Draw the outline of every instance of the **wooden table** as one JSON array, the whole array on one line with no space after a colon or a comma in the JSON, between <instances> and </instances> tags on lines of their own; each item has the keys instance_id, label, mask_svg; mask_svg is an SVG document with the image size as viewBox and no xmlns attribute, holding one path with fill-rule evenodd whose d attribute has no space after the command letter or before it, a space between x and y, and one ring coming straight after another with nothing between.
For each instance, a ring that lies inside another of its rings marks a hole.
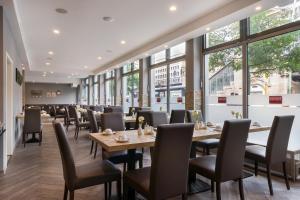
<instances>
[{"instance_id":1,"label":"wooden table","mask_svg":"<svg viewBox=\"0 0 300 200\"><path fill-rule=\"evenodd\" d=\"M135 170L135 164L134 160L135 154L136 149L140 148L153 147L155 143L155 135L144 135L138 136L137 130L129 130L127 131L117 132L116 134L107 136L100 133L90 133L89 137L103 147L106 151L111 152L126 150L128 151L129 162L128 165L128 170ZM220 138L221 134L221 131L216 131L211 128L206 128L208 129L196 130L195 129L192 140L194 141L198 141L211 138ZM251 126L249 130L250 133L265 131L270 129L270 127L261 127ZM118 135L125 134L129 137L129 142L120 143L115 140L118 136ZM195 145L192 145L191 158L196 158L196 149ZM129 199L134 199L134 192L129 192ZM192 181L196 182L196 173L190 176L194 177ZM206 189L201 190L206 192L207 186Z\"/></svg>"}]
</instances>

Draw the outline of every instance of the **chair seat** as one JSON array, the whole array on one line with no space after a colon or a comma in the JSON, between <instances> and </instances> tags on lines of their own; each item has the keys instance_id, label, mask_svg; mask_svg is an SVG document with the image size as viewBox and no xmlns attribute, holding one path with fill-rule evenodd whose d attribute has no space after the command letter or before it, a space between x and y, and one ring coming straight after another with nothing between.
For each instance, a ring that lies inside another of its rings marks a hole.
<instances>
[{"instance_id":1,"label":"chair seat","mask_svg":"<svg viewBox=\"0 0 300 200\"><path fill-rule=\"evenodd\" d=\"M127 151L108 152L104 150L103 149L102 154L104 160L108 160L112 162L113 163L118 164L128 162L128 156ZM137 161L143 158L143 156L142 152L136 152L135 156L135 160Z\"/></svg>"},{"instance_id":2,"label":"chair seat","mask_svg":"<svg viewBox=\"0 0 300 200\"><path fill-rule=\"evenodd\" d=\"M204 147L208 148L206 147L210 148L214 148L218 147L219 143L219 141L221 140L217 139L211 138L213 139L207 139L199 141L196 142L196 145L200 147Z\"/></svg>"},{"instance_id":3,"label":"chair seat","mask_svg":"<svg viewBox=\"0 0 300 200\"><path fill-rule=\"evenodd\" d=\"M250 146L246 146L246 150L245 155L246 158L259 161L264 162L266 158L265 156L266 154L266 147L258 145L248 145Z\"/></svg>"},{"instance_id":4,"label":"chair seat","mask_svg":"<svg viewBox=\"0 0 300 200\"><path fill-rule=\"evenodd\" d=\"M200 157L190 160L190 170L194 171L201 175L213 180L215 176L216 157L215 155L214 155L210 155L206 156Z\"/></svg>"},{"instance_id":5,"label":"chair seat","mask_svg":"<svg viewBox=\"0 0 300 200\"><path fill-rule=\"evenodd\" d=\"M143 168L135 170L127 171L127 172L123 174L123 181L125 182L133 188L139 193L145 197L147 197L149 196L150 178L151 167L145 167L147 168Z\"/></svg>"},{"instance_id":6,"label":"chair seat","mask_svg":"<svg viewBox=\"0 0 300 200\"><path fill-rule=\"evenodd\" d=\"M76 173L77 175L75 183L74 189L77 189L91 186L107 182L110 182L118 179L121 178L121 171L110 162L108 161L101 161L97 160L97 161L90 162L82 165L76 166Z\"/></svg>"}]
</instances>

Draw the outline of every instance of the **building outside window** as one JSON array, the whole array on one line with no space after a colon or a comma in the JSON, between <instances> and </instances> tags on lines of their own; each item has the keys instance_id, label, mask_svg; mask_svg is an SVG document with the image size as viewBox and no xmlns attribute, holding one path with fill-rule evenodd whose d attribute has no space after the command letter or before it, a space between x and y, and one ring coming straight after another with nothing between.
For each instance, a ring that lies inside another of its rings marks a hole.
<instances>
[{"instance_id":1,"label":"building outside window","mask_svg":"<svg viewBox=\"0 0 300 200\"><path fill-rule=\"evenodd\" d=\"M82 81L82 85L81 100L81 104L86 105L88 105L89 97L89 78L85 78L87 79L83 79Z\"/></svg>"},{"instance_id":2,"label":"building outside window","mask_svg":"<svg viewBox=\"0 0 300 200\"><path fill-rule=\"evenodd\" d=\"M122 100L124 101L122 103L123 107L125 113L129 112L129 107L138 107L139 105L138 98L139 100L139 60L138 60L134 62L123 66L122 69L122 81L123 90L122 94L123 94Z\"/></svg>"},{"instance_id":3,"label":"building outside window","mask_svg":"<svg viewBox=\"0 0 300 200\"><path fill-rule=\"evenodd\" d=\"M113 70L111 71L106 73L105 76L105 105L110 106L116 105L115 104L115 71Z\"/></svg>"},{"instance_id":4,"label":"building outside window","mask_svg":"<svg viewBox=\"0 0 300 200\"><path fill-rule=\"evenodd\" d=\"M170 111L174 109L185 109L185 90L186 84L185 61L185 43L182 43L171 48L157 53L151 56L151 106L153 110Z\"/></svg>"},{"instance_id":5,"label":"building outside window","mask_svg":"<svg viewBox=\"0 0 300 200\"><path fill-rule=\"evenodd\" d=\"M99 86L100 82L98 81L100 81L100 77L99 75L95 75L93 81L93 103L94 105L98 105L99 103Z\"/></svg>"}]
</instances>

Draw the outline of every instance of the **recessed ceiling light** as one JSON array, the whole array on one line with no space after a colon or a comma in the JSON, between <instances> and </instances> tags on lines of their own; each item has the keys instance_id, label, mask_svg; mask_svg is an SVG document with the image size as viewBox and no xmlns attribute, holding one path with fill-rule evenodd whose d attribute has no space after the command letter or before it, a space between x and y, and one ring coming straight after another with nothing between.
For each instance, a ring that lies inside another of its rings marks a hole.
<instances>
[{"instance_id":1,"label":"recessed ceiling light","mask_svg":"<svg viewBox=\"0 0 300 200\"><path fill-rule=\"evenodd\" d=\"M104 16L102 19L104 20L102 21L109 22L113 22L114 20L114 18L108 16Z\"/></svg>"},{"instance_id":2,"label":"recessed ceiling light","mask_svg":"<svg viewBox=\"0 0 300 200\"><path fill-rule=\"evenodd\" d=\"M149 56L149 53L145 53L145 56Z\"/></svg>"},{"instance_id":3,"label":"recessed ceiling light","mask_svg":"<svg viewBox=\"0 0 300 200\"><path fill-rule=\"evenodd\" d=\"M260 6L256 6L255 10L258 11L259 11L263 8Z\"/></svg>"},{"instance_id":4,"label":"recessed ceiling light","mask_svg":"<svg viewBox=\"0 0 300 200\"><path fill-rule=\"evenodd\" d=\"M100 56L98 56L97 59L100 60L103 58Z\"/></svg>"},{"instance_id":5,"label":"recessed ceiling light","mask_svg":"<svg viewBox=\"0 0 300 200\"><path fill-rule=\"evenodd\" d=\"M125 43L126 45L126 41L125 40L121 40L121 42L120 43L124 45Z\"/></svg>"},{"instance_id":6,"label":"recessed ceiling light","mask_svg":"<svg viewBox=\"0 0 300 200\"><path fill-rule=\"evenodd\" d=\"M52 64L49 62L44 63L48 66L50 66Z\"/></svg>"},{"instance_id":7,"label":"recessed ceiling light","mask_svg":"<svg viewBox=\"0 0 300 200\"><path fill-rule=\"evenodd\" d=\"M52 71L49 73L53 74L55 72Z\"/></svg>"},{"instance_id":8,"label":"recessed ceiling light","mask_svg":"<svg viewBox=\"0 0 300 200\"><path fill-rule=\"evenodd\" d=\"M89 67L85 65L84 68L85 69L87 69Z\"/></svg>"},{"instance_id":9,"label":"recessed ceiling light","mask_svg":"<svg viewBox=\"0 0 300 200\"><path fill-rule=\"evenodd\" d=\"M169 7L169 10L172 12L176 11L177 9L178 8L174 5L173 5Z\"/></svg>"},{"instance_id":10,"label":"recessed ceiling light","mask_svg":"<svg viewBox=\"0 0 300 200\"><path fill-rule=\"evenodd\" d=\"M164 48L168 48L168 45L164 45Z\"/></svg>"},{"instance_id":11,"label":"recessed ceiling light","mask_svg":"<svg viewBox=\"0 0 300 200\"><path fill-rule=\"evenodd\" d=\"M22 67L22 70L25 70L25 67Z\"/></svg>"},{"instance_id":12,"label":"recessed ceiling light","mask_svg":"<svg viewBox=\"0 0 300 200\"><path fill-rule=\"evenodd\" d=\"M53 55L55 53L53 51L49 51L48 53L49 55Z\"/></svg>"},{"instance_id":13,"label":"recessed ceiling light","mask_svg":"<svg viewBox=\"0 0 300 200\"><path fill-rule=\"evenodd\" d=\"M208 27L207 26L206 31L210 31L210 27Z\"/></svg>"},{"instance_id":14,"label":"recessed ceiling light","mask_svg":"<svg viewBox=\"0 0 300 200\"><path fill-rule=\"evenodd\" d=\"M46 74L41 75L44 77L46 77Z\"/></svg>"},{"instance_id":15,"label":"recessed ceiling light","mask_svg":"<svg viewBox=\"0 0 300 200\"><path fill-rule=\"evenodd\" d=\"M56 12L60 14L66 14L69 12L65 9L61 8L59 8L55 9Z\"/></svg>"},{"instance_id":16,"label":"recessed ceiling light","mask_svg":"<svg viewBox=\"0 0 300 200\"><path fill-rule=\"evenodd\" d=\"M57 29L54 29L53 32L54 34L59 35L60 33L61 32Z\"/></svg>"}]
</instances>

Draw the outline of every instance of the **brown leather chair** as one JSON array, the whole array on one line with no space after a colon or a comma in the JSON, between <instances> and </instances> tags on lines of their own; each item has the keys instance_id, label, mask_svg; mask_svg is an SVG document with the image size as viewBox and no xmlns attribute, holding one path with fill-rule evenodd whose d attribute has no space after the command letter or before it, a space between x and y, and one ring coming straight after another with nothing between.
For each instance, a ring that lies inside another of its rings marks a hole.
<instances>
[{"instance_id":1,"label":"brown leather chair","mask_svg":"<svg viewBox=\"0 0 300 200\"><path fill-rule=\"evenodd\" d=\"M143 111L141 110L137 112L136 122L135 125L135 129L138 129L139 125L139 120L138 120L140 116L143 116L144 117L144 121L142 125L142 128L144 128L145 124L151 125L152 126L153 124L151 116L152 112L153 111Z\"/></svg>"},{"instance_id":2,"label":"brown leather chair","mask_svg":"<svg viewBox=\"0 0 300 200\"><path fill-rule=\"evenodd\" d=\"M185 121L185 115L186 111L184 110L173 110L171 111L170 124L177 123L184 123Z\"/></svg>"},{"instance_id":3,"label":"brown leather chair","mask_svg":"<svg viewBox=\"0 0 300 200\"><path fill-rule=\"evenodd\" d=\"M38 139L39 145L41 145L42 139L42 134L41 115L41 110L38 108L28 108L26 109L25 110L25 114L23 130L23 140L24 148L26 145L26 139L29 134L32 134L32 140L35 140L35 134L39 134L39 141Z\"/></svg>"},{"instance_id":4,"label":"brown leather chair","mask_svg":"<svg viewBox=\"0 0 300 200\"><path fill-rule=\"evenodd\" d=\"M273 191L271 179L271 165L282 163L282 167L285 179L287 189L290 189L288 178L286 170L286 161L287 149L291 130L294 118L294 116L275 116L272 125L268 139L267 146L265 147L257 145L246 146L246 153L245 155L247 159L255 160L255 174L257 177L258 169L258 163L266 164L268 182L270 193L273 196Z\"/></svg>"},{"instance_id":5,"label":"brown leather chair","mask_svg":"<svg viewBox=\"0 0 300 200\"><path fill-rule=\"evenodd\" d=\"M213 138L209 138L211 139L207 139L199 141L194 142L196 146L202 148L202 151L203 155L210 155L210 149L213 149L218 147L219 145L219 139ZM189 123L194 123L196 122L193 116L193 110L188 110L186 111L187 121ZM201 110L198 110L199 113L200 111L200 121L203 121L203 118Z\"/></svg>"},{"instance_id":6,"label":"brown leather chair","mask_svg":"<svg viewBox=\"0 0 300 200\"><path fill-rule=\"evenodd\" d=\"M231 180L239 180L239 185L240 197L242 200L244 199L243 186L242 175L243 177L243 167L245 151L249 129L251 121L249 120L233 120L229 121L225 121L220 141L220 145L218 149L217 155L210 155L197 158L190 160L190 171L195 172L211 180L212 185L212 191L214 191L214 182L216 182L217 194L217 199L220 200L221 198L221 183Z\"/></svg>"},{"instance_id":7,"label":"brown leather chair","mask_svg":"<svg viewBox=\"0 0 300 200\"><path fill-rule=\"evenodd\" d=\"M127 197L128 190L133 189L145 197L150 200L159 200L182 195L182 199L186 199L188 174L189 159L194 128L194 124L170 124L166 125L162 125L158 127L155 144L155 148L151 167L129 171L123 174L124 197Z\"/></svg>"},{"instance_id":8,"label":"brown leather chair","mask_svg":"<svg viewBox=\"0 0 300 200\"><path fill-rule=\"evenodd\" d=\"M68 129L72 122L76 123L75 122L75 119L76 121L75 117L70 117L69 109L66 105L65 109L66 123L66 129L68 132Z\"/></svg>"},{"instance_id":9,"label":"brown leather chair","mask_svg":"<svg viewBox=\"0 0 300 200\"><path fill-rule=\"evenodd\" d=\"M112 181L117 181L117 188L118 198L121 199L121 171L110 162L105 160L101 161L97 160L86 164L76 166L68 141L65 131L62 124L58 122L54 122L54 126L57 139L60 151L62 161L64 178L65 182L64 200L67 200L69 190L70 194L70 199L73 200L74 198L74 192L75 190L92 186L101 184L105 184L105 192L107 187L107 183L114 182ZM104 198L107 199L107 193Z\"/></svg>"},{"instance_id":10,"label":"brown leather chair","mask_svg":"<svg viewBox=\"0 0 300 200\"><path fill-rule=\"evenodd\" d=\"M79 119L78 114L75 107L70 107L70 113L71 113L75 114L75 127L76 125L74 137L77 141L78 138L78 135L81 128L89 128L90 124L90 122L81 122Z\"/></svg>"},{"instance_id":11,"label":"brown leather chair","mask_svg":"<svg viewBox=\"0 0 300 200\"><path fill-rule=\"evenodd\" d=\"M156 128L157 127L160 125L167 124L169 124L168 117L166 112L158 111L153 112L151 114L151 118L152 126Z\"/></svg>"}]
</instances>

